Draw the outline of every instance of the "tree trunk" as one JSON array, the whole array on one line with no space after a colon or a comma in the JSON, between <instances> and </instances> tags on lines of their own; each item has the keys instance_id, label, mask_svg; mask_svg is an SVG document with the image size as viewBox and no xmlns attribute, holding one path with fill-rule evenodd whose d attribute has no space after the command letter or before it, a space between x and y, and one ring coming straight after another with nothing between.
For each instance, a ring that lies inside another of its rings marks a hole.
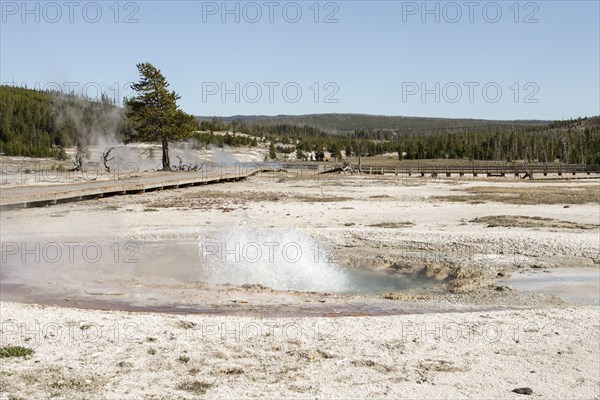
<instances>
[{"instance_id":1,"label":"tree trunk","mask_svg":"<svg viewBox=\"0 0 600 400\"><path fill-rule=\"evenodd\" d=\"M162 143L162 157L163 171L170 171L170 162L168 145L168 138L164 137L163 136Z\"/></svg>"}]
</instances>

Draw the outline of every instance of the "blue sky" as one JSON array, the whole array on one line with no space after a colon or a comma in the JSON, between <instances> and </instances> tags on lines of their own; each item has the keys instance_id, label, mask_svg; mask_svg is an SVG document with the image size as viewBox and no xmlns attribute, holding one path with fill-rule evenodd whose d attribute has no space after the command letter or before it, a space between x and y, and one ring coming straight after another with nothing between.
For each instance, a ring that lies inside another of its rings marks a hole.
<instances>
[{"instance_id":1,"label":"blue sky","mask_svg":"<svg viewBox=\"0 0 600 400\"><path fill-rule=\"evenodd\" d=\"M343 113L360 113L415 116L503 119L557 119L600 114L600 1L584 1L410 2L404 1L259 1L255 2L153 1L42 2L1 1L0 74L1 83L71 89L95 98L99 90L118 98L131 93L126 84L139 79L135 64L146 60L159 67L181 97L180 104L185 111L198 115Z\"/></svg>"}]
</instances>

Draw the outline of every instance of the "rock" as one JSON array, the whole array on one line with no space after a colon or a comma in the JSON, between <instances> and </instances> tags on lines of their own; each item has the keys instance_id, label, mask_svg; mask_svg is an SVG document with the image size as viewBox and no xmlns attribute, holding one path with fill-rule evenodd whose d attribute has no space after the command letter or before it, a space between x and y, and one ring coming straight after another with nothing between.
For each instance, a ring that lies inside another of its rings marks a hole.
<instances>
[{"instance_id":1,"label":"rock","mask_svg":"<svg viewBox=\"0 0 600 400\"><path fill-rule=\"evenodd\" d=\"M518 394L529 395L533 394L533 390L531 388L527 387L522 387L524 388L516 388L511 391Z\"/></svg>"},{"instance_id":2,"label":"rock","mask_svg":"<svg viewBox=\"0 0 600 400\"><path fill-rule=\"evenodd\" d=\"M261 284L244 284L241 286L243 289L250 290L263 290L268 289L267 287Z\"/></svg>"}]
</instances>

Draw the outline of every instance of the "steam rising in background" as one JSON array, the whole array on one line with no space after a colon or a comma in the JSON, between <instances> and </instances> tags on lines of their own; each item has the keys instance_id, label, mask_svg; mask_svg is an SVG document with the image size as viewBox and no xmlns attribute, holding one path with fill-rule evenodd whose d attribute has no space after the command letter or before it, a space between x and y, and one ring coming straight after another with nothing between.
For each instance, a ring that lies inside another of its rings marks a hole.
<instances>
[{"instance_id":1,"label":"steam rising in background","mask_svg":"<svg viewBox=\"0 0 600 400\"><path fill-rule=\"evenodd\" d=\"M156 170L162 169L162 148L160 143L131 143L124 146L122 130L126 120L123 109L116 106L109 102L92 101L75 96L55 96L52 112L58 126L69 136L74 137L77 144L88 151L86 162L94 168L102 166L102 153L108 149L114 147L110 155L113 160L107 164L115 169L126 169L130 171L134 165L137 171ZM215 163L228 166L243 162L262 162L264 155L255 149L242 148L238 149L226 146L222 148L214 145L205 146L193 138L186 141L169 143L171 165L178 166L180 162L179 157L182 163L188 165L207 163ZM71 157L77 152L75 147L67 149L67 154ZM65 142L69 141L66 137Z\"/></svg>"}]
</instances>

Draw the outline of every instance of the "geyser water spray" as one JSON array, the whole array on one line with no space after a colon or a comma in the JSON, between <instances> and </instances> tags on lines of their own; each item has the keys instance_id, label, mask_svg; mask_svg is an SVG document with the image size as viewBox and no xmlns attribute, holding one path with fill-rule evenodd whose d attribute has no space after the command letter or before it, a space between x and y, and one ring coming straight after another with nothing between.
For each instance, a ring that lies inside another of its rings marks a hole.
<instances>
[{"instance_id":1,"label":"geyser water spray","mask_svg":"<svg viewBox=\"0 0 600 400\"><path fill-rule=\"evenodd\" d=\"M210 240L201 238L199 243L201 279L209 283L241 285L246 284L259 284L273 289L286 290L331 292L343 292L348 290L349 282L347 273L333 259L330 253L317 241L295 229L283 230L262 228L251 224L245 219L242 223L219 237Z\"/></svg>"}]
</instances>

